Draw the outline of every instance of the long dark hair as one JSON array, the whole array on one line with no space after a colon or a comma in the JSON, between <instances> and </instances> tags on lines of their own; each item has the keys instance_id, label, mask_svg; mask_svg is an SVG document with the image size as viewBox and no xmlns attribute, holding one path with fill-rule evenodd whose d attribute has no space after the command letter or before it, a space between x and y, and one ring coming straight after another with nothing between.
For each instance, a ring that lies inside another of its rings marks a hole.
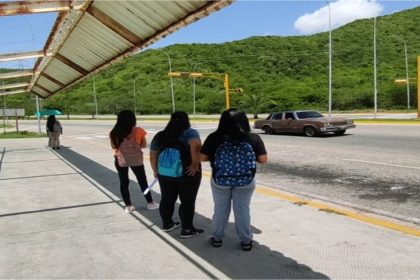
<instances>
[{"instance_id":1,"label":"long dark hair","mask_svg":"<svg viewBox=\"0 0 420 280\"><path fill-rule=\"evenodd\" d=\"M251 130L250 128L249 121L245 113L234 108L232 108L223 112L220 118L218 127L216 133L221 137L228 137L235 140L242 140L249 134Z\"/></svg>"},{"instance_id":2,"label":"long dark hair","mask_svg":"<svg viewBox=\"0 0 420 280\"><path fill-rule=\"evenodd\" d=\"M54 124L56 123L56 119L54 115L49 115L47 119L47 123L46 125L48 129L48 131L53 132L54 130Z\"/></svg>"},{"instance_id":3,"label":"long dark hair","mask_svg":"<svg viewBox=\"0 0 420 280\"><path fill-rule=\"evenodd\" d=\"M110 134L110 138L113 145L117 148L119 147L119 146L128 135L132 132L132 128L136 126L136 117L134 113L132 111L128 110L123 110L118 114L117 121L113 129L111 130Z\"/></svg>"},{"instance_id":4,"label":"long dark hair","mask_svg":"<svg viewBox=\"0 0 420 280\"><path fill-rule=\"evenodd\" d=\"M177 140L180 136L185 130L190 128L191 126L188 115L186 112L181 111L177 111L173 113L172 114L170 120L164 130L160 132L157 136L157 142L160 148L171 142Z\"/></svg>"}]
</instances>

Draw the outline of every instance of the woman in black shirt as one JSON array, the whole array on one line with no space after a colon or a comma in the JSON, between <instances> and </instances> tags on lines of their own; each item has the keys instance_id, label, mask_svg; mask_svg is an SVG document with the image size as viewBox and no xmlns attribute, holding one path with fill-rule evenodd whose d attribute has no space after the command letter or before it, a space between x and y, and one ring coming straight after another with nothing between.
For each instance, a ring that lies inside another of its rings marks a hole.
<instances>
[{"instance_id":1,"label":"woman in black shirt","mask_svg":"<svg viewBox=\"0 0 420 280\"><path fill-rule=\"evenodd\" d=\"M232 204L235 218L235 226L237 234L241 241L242 250L248 251L252 249L252 235L250 221L250 201L255 188L255 182L254 177L256 170L256 166L255 162L263 163L267 163L267 153L263 142L259 135L250 133L250 125L245 113L233 109L223 112L220 119L218 129L213 133L208 136L203 145L201 152L201 161L210 161L212 169L211 185L214 203L213 228L211 242L214 247L221 247L225 229L228 222Z\"/></svg>"}]
</instances>

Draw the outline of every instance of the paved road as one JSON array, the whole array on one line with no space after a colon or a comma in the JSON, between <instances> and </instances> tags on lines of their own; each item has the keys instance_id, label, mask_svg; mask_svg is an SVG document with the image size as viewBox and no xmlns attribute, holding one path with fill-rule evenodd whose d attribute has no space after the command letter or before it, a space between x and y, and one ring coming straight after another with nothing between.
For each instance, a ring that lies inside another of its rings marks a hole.
<instances>
[{"instance_id":1,"label":"paved road","mask_svg":"<svg viewBox=\"0 0 420 280\"><path fill-rule=\"evenodd\" d=\"M260 183L271 187L356 207L373 211L382 214L420 224L420 210L418 206L420 199L420 150L417 143L420 138L420 125L379 125L363 124L352 130L342 137L328 136L312 138L293 135L261 135L266 144L270 159L270 164L260 167L258 177ZM68 137L89 141L95 141L108 145L107 133L112 127L114 121L67 121L63 120L65 135L63 141ZM198 128L203 139L216 128L216 124L208 122L198 122L193 125ZM163 127L165 123L148 121L141 123L149 132L149 141L154 133ZM35 122L24 122L21 127L36 130Z\"/></svg>"}]
</instances>

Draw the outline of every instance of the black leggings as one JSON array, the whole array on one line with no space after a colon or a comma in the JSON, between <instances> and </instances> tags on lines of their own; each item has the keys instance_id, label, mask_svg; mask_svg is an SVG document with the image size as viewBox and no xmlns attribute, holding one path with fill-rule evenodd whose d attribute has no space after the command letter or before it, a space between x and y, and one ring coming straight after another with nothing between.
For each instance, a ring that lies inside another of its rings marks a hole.
<instances>
[{"instance_id":1,"label":"black leggings","mask_svg":"<svg viewBox=\"0 0 420 280\"><path fill-rule=\"evenodd\" d=\"M129 168L127 167L119 167L117 160L115 160L115 166L118 172L120 183L120 189L122 197L124 201L125 205L132 205L129 191L129 178L128 174ZM139 166L132 166L130 167L136 177L142 191L143 192L148 188L148 184L146 175L144 165ZM148 203L153 202L153 200L150 191L144 197Z\"/></svg>"},{"instance_id":2,"label":"black leggings","mask_svg":"<svg viewBox=\"0 0 420 280\"><path fill-rule=\"evenodd\" d=\"M188 181L183 182L175 181L159 178L161 194L160 208L159 209L162 220L164 226L167 226L173 223L173 219L172 219L176 202L178 197L180 198L179 215L181 222L182 229L189 229L193 228L193 221L195 210L195 203L198 191L201 181L201 175L199 176L195 176Z\"/></svg>"}]
</instances>

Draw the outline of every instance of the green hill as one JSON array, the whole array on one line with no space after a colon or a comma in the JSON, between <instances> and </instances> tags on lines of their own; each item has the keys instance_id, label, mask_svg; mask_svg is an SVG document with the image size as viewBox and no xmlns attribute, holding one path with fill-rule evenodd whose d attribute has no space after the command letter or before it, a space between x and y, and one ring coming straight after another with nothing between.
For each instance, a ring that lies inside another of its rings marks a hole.
<instances>
[{"instance_id":1,"label":"green hill","mask_svg":"<svg viewBox=\"0 0 420 280\"><path fill-rule=\"evenodd\" d=\"M238 107L251 113L255 111L262 112L289 108L328 110L328 32L307 36L280 37L276 36L253 37L242 40L218 44L177 44L162 49L171 56L173 71L192 72L195 64L196 72L205 72L228 73L231 88L243 87L243 94L231 94L231 106ZM168 72L168 61L166 55L160 51L151 49L142 52L108 68L95 76L96 94L100 114L115 113L122 109L134 109L133 81L136 77L136 98L137 112L143 114L171 113L172 105ZM354 21L333 31L333 81L332 104L333 110L373 109L373 19ZM416 57L420 55L420 7L377 18L377 43L378 109L403 109L407 107L406 85L396 85L393 79L405 77L405 63L403 38L407 45L410 77L415 77L416 69ZM93 93L93 82L91 77L66 92L59 93L44 101L44 107L59 108L70 113L90 113L94 112ZM215 79L196 79L196 111L202 113L218 113L224 109L225 101L223 82ZM177 110L192 112L192 96L193 88L191 79L173 78ZM416 106L416 86L413 81L411 85L411 107Z\"/></svg>"}]
</instances>

